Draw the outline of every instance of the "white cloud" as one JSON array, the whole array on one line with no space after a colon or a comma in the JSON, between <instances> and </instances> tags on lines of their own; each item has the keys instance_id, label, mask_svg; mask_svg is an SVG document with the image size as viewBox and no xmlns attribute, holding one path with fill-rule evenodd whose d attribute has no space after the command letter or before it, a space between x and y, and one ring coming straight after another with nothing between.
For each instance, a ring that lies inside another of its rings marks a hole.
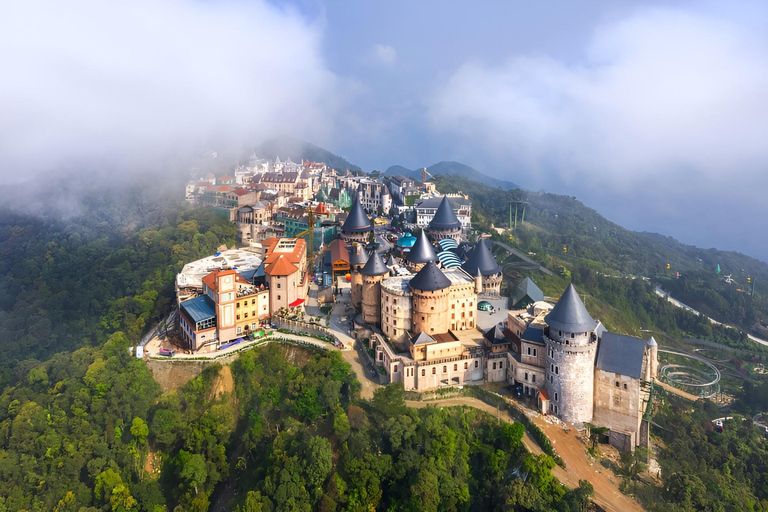
<instances>
[{"instance_id":1,"label":"white cloud","mask_svg":"<svg viewBox=\"0 0 768 512\"><path fill-rule=\"evenodd\" d=\"M394 47L387 45L379 44L375 44L372 49L372 55L375 60L380 63L389 66L393 65L397 57L397 52Z\"/></svg>"},{"instance_id":2,"label":"white cloud","mask_svg":"<svg viewBox=\"0 0 768 512\"><path fill-rule=\"evenodd\" d=\"M646 10L596 32L580 63L566 63L544 56L514 56L502 65L493 66L475 62L466 63L438 90L428 105L428 117L435 130L471 143L476 151L485 151L496 163L513 158L525 168L538 171L542 187L553 177L571 183L590 181L622 190L663 180L711 193L732 180L751 178L765 184L764 170L768 161L768 116L764 114L768 101L768 40L764 32L727 20L669 10Z\"/></svg>"},{"instance_id":3,"label":"white cloud","mask_svg":"<svg viewBox=\"0 0 768 512\"><path fill-rule=\"evenodd\" d=\"M125 3L108 3L92 0L77 0L65 3L32 1L5 3L0 9L0 109L0 177L24 170L40 170L70 159L147 154L198 144L212 136L257 142L272 134L289 133L324 143L340 96L338 80L326 67L321 54L321 29L292 11L278 9L263 1L214 3L179 0L143 0Z\"/></svg>"}]
</instances>

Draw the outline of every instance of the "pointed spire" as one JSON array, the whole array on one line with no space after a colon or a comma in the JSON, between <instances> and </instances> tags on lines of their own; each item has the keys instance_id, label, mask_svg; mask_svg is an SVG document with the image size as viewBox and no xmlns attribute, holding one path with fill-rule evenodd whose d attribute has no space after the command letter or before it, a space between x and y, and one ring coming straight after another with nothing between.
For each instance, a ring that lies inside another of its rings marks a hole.
<instances>
[{"instance_id":1,"label":"pointed spire","mask_svg":"<svg viewBox=\"0 0 768 512\"><path fill-rule=\"evenodd\" d=\"M409 282L410 288L425 291L435 291L447 288L451 285L451 282L436 265L433 261L429 261Z\"/></svg>"},{"instance_id":2,"label":"pointed spire","mask_svg":"<svg viewBox=\"0 0 768 512\"><path fill-rule=\"evenodd\" d=\"M657 346L657 343L653 336L651 336L649 340L646 342L647 346Z\"/></svg>"},{"instance_id":3,"label":"pointed spire","mask_svg":"<svg viewBox=\"0 0 768 512\"><path fill-rule=\"evenodd\" d=\"M359 197L355 197L351 208L342 228L342 231L347 232L363 232L372 231L373 227L359 200Z\"/></svg>"},{"instance_id":4,"label":"pointed spire","mask_svg":"<svg viewBox=\"0 0 768 512\"><path fill-rule=\"evenodd\" d=\"M348 247L349 259L350 264L354 266L359 265L365 265L369 258L368 252L359 244L356 243Z\"/></svg>"},{"instance_id":5,"label":"pointed spire","mask_svg":"<svg viewBox=\"0 0 768 512\"><path fill-rule=\"evenodd\" d=\"M423 230L412 247L406 258L409 263L425 263L429 261L433 262L438 260L438 256L429 240L428 236L425 230Z\"/></svg>"},{"instance_id":6,"label":"pointed spire","mask_svg":"<svg viewBox=\"0 0 768 512\"><path fill-rule=\"evenodd\" d=\"M374 276L383 275L389 273L389 269L385 264L380 254L374 251L362 269L361 274L369 276Z\"/></svg>"},{"instance_id":7,"label":"pointed spire","mask_svg":"<svg viewBox=\"0 0 768 512\"><path fill-rule=\"evenodd\" d=\"M453 209L447 196L444 196L433 218L429 224L429 228L436 229L451 229L460 228L461 224L453 210Z\"/></svg>"},{"instance_id":8,"label":"pointed spire","mask_svg":"<svg viewBox=\"0 0 768 512\"><path fill-rule=\"evenodd\" d=\"M545 322L549 325L550 329L571 333L588 332L595 329L597 322L590 316L576 290L572 283L570 284L552 310L545 318Z\"/></svg>"},{"instance_id":9,"label":"pointed spire","mask_svg":"<svg viewBox=\"0 0 768 512\"><path fill-rule=\"evenodd\" d=\"M492 254L490 249L484 240L480 240L476 245L475 249L471 251L468 260L462 264L462 268L471 275L475 275L479 271L483 276L487 276L497 274L502 271Z\"/></svg>"}]
</instances>

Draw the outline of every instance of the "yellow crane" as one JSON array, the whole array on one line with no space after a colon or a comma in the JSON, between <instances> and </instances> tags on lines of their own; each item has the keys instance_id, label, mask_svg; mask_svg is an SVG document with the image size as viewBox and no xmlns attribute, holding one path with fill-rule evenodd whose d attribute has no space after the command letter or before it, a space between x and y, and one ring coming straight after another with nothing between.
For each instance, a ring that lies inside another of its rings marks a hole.
<instances>
[{"instance_id":1,"label":"yellow crane","mask_svg":"<svg viewBox=\"0 0 768 512\"><path fill-rule=\"evenodd\" d=\"M311 203L307 206L308 226L309 228L295 235L298 238L308 235L307 241L308 253L307 267L309 272L314 276L314 269L313 265L314 257L314 213Z\"/></svg>"}]
</instances>

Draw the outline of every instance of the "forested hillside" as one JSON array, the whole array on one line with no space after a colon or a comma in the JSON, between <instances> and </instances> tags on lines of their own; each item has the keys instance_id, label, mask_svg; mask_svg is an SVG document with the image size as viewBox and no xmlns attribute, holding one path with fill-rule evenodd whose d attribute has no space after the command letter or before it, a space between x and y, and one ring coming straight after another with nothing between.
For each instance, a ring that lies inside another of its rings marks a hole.
<instances>
[{"instance_id":1,"label":"forested hillside","mask_svg":"<svg viewBox=\"0 0 768 512\"><path fill-rule=\"evenodd\" d=\"M100 346L112 332L121 331L132 341L136 341L152 321L167 309L173 299L173 278L185 262L211 254L221 244L233 245L235 230L231 223L210 211L191 209L177 195L166 195L164 191L138 184L118 188L104 184L85 188L75 200L75 214L65 215L56 209L33 216L14 211L0 211L0 285L0 369L4 383L13 382L15 376L9 372L12 367L27 368L57 352L88 346Z\"/></svg>"},{"instance_id":2,"label":"forested hillside","mask_svg":"<svg viewBox=\"0 0 768 512\"><path fill-rule=\"evenodd\" d=\"M359 385L338 352L316 354L302 367L291 365L277 343L245 353L231 366L235 393L217 391L221 372L231 370L216 363L181 389L161 396L144 363L129 356L127 338L118 332L101 349L85 348L31 368L25 379L0 395L0 510L52 511L206 511L213 505L216 510L261 511L408 510L532 510L585 511L592 492L588 483L572 491L565 490L551 474L552 458L528 454L520 443L525 430L521 424L501 426L484 412L451 408L408 409L398 385L378 390L371 402L356 399Z\"/></svg>"},{"instance_id":3,"label":"forested hillside","mask_svg":"<svg viewBox=\"0 0 768 512\"><path fill-rule=\"evenodd\" d=\"M746 331L753 330L759 322L768 318L768 264L738 253L692 247L658 235L630 231L606 219L574 198L541 192L532 192L520 189L505 191L457 176L438 176L435 181L439 190L446 192L464 191L473 201L473 226L521 249L535 254L534 258L555 271L565 268L568 278L582 285L581 291L597 296L604 295L606 288L632 288L633 283L611 284L598 278L605 276L616 278L649 278L691 305L715 318L735 325ZM624 320L617 328L633 325L637 328L644 323L641 315L609 302L620 309ZM511 241L497 233L492 227L508 229L511 206L514 224L515 203L518 208L518 225ZM747 295L747 276L755 281L755 297ZM732 274L737 283L727 284L722 280L725 274ZM646 308L656 323L663 320ZM653 295L653 289L644 289L644 295ZM525 222L521 222L523 205L525 208ZM704 336L699 332L689 331L693 336ZM715 327L705 327L704 331L719 330ZM724 336L732 338L734 333L723 332ZM721 274L715 272L719 263ZM555 296L562 291L551 290ZM663 307L665 313L672 311Z\"/></svg>"}]
</instances>

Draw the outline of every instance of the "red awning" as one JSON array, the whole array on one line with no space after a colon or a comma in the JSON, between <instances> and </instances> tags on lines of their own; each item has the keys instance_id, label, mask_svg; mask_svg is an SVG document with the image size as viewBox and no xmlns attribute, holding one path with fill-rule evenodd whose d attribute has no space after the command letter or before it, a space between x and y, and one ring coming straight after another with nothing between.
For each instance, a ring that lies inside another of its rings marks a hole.
<instances>
[{"instance_id":1,"label":"red awning","mask_svg":"<svg viewBox=\"0 0 768 512\"><path fill-rule=\"evenodd\" d=\"M289 307L296 307L304 303L305 299L297 299L289 304Z\"/></svg>"}]
</instances>

